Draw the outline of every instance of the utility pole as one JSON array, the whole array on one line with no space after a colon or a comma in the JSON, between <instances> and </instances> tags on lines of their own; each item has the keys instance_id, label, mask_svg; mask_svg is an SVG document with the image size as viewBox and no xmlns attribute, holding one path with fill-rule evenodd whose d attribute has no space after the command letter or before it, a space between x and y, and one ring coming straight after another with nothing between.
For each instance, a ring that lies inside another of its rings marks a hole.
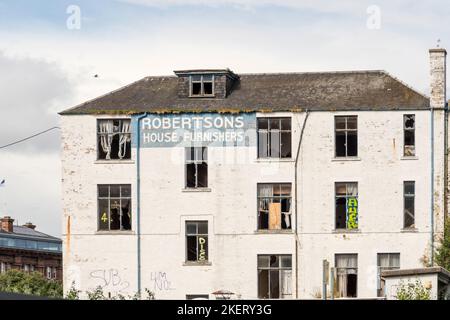
<instances>
[{"instance_id":1,"label":"utility pole","mask_svg":"<svg viewBox=\"0 0 450 320\"><path fill-rule=\"evenodd\" d=\"M322 298L323 300L327 300L327 285L329 281L329 263L325 258L323 261L323 274L322 293Z\"/></svg>"}]
</instances>

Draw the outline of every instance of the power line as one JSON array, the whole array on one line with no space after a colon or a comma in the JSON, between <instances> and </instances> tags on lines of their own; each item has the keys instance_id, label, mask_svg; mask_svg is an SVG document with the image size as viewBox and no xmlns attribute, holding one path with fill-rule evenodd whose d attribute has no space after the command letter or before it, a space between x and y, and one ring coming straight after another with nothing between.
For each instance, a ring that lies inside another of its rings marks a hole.
<instances>
[{"instance_id":1,"label":"power line","mask_svg":"<svg viewBox=\"0 0 450 320\"><path fill-rule=\"evenodd\" d=\"M0 146L0 149L7 148L7 147L15 145L20 143L26 141L43 134L56 129L60 129L60 127L52 127L50 128L32 135L27 137L10 143L3 146Z\"/></svg>"}]
</instances>

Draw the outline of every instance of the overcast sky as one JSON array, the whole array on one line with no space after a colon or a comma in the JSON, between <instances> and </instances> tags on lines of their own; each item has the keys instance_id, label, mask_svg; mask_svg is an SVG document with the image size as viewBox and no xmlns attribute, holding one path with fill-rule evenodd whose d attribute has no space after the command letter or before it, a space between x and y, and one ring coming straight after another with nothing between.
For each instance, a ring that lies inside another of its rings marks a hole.
<instances>
[{"instance_id":1,"label":"overcast sky","mask_svg":"<svg viewBox=\"0 0 450 320\"><path fill-rule=\"evenodd\" d=\"M58 124L57 112L120 87L148 75L169 75L175 69L198 68L229 68L238 73L259 72L286 72L384 69L423 93L428 94L428 49L437 45L437 39L441 39L441 47L450 46L450 7L447 0L414 1L400 0L381 1L349 0L334 1L306 0L112 0L81 1L0 0L0 146ZM0 150L0 181L6 178L6 185L0 189L0 215L11 215L21 224L31 221L42 231L59 236L61 232L59 133L53 130L47 134L10 148ZM81 13L80 25L74 17L71 5L77 5Z\"/></svg>"}]
</instances>

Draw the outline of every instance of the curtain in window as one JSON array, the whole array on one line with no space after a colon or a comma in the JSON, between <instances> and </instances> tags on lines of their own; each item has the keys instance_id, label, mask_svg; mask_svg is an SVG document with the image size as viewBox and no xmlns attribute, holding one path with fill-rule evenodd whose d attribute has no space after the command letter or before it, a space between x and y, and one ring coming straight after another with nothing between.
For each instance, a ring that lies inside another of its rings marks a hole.
<instances>
[{"instance_id":1,"label":"curtain in window","mask_svg":"<svg viewBox=\"0 0 450 320\"><path fill-rule=\"evenodd\" d=\"M126 151L127 144L131 141L130 132L130 122L128 121L122 121L122 126L120 129L119 145L119 149L118 153L119 159L123 159L125 155L127 150Z\"/></svg>"},{"instance_id":2,"label":"curtain in window","mask_svg":"<svg viewBox=\"0 0 450 320\"><path fill-rule=\"evenodd\" d=\"M291 202L289 199L289 211L284 213L284 215L285 223L287 228L290 228L291 223L289 222L291 222L291 218L292 208Z\"/></svg>"},{"instance_id":3,"label":"curtain in window","mask_svg":"<svg viewBox=\"0 0 450 320\"><path fill-rule=\"evenodd\" d=\"M271 185L260 185L259 188L259 196L262 197L273 197L273 186Z\"/></svg>"},{"instance_id":4,"label":"curtain in window","mask_svg":"<svg viewBox=\"0 0 450 320\"><path fill-rule=\"evenodd\" d=\"M348 277L349 274L357 274L357 255L339 255L336 259L337 276L338 284L338 289L339 297L347 297Z\"/></svg>"},{"instance_id":5,"label":"curtain in window","mask_svg":"<svg viewBox=\"0 0 450 320\"><path fill-rule=\"evenodd\" d=\"M281 270L281 298L288 298L292 296L292 271L290 270Z\"/></svg>"},{"instance_id":6,"label":"curtain in window","mask_svg":"<svg viewBox=\"0 0 450 320\"><path fill-rule=\"evenodd\" d=\"M101 146L106 155L105 159L110 160L111 158L111 148L113 137L113 121L111 120L104 120L99 123L99 132L101 133L100 138Z\"/></svg>"},{"instance_id":7,"label":"curtain in window","mask_svg":"<svg viewBox=\"0 0 450 320\"><path fill-rule=\"evenodd\" d=\"M357 184L353 183L348 183L347 186L347 195L350 196L356 197L358 194Z\"/></svg>"},{"instance_id":8,"label":"curtain in window","mask_svg":"<svg viewBox=\"0 0 450 320\"><path fill-rule=\"evenodd\" d=\"M348 254L345 254L337 256L336 263L336 267L339 268L357 268L357 256L352 254L353 255Z\"/></svg>"}]
</instances>

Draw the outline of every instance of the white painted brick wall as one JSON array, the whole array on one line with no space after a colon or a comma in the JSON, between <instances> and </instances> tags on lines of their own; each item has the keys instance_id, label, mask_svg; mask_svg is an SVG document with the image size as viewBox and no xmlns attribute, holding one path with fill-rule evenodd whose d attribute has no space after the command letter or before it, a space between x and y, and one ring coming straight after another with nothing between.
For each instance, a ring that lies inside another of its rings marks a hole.
<instances>
[{"instance_id":1,"label":"white painted brick wall","mask_svg":"<svg viewBox=\"0 0 450 320\"><path fill-rule=\"evenodd\" d=\"M334 266L334 253L358 253L358 297L376 297L375 271L377 252L401 252L401 267L422 267L421 260L429 245L430 233L430 111L403 112L399 111L381 112L367 111L363 112L312 112L306 125L299 162L298 204L299 226L299 298L313 298L315 292L321 292L322 259L328 259ZM141 170L142 287L154 291L157 299L185 298L186 294L207 294L220 289L229 290L244 298L257 298L257 254L292 254L295 262L295 234L257 234L257 215L256 184L263 182L294 182L294 161L257 161L255 147L242 148L208 148L210 192L183 192L184 180L183 149L175 148L141 149ZM132 185L133 231L136 226L136 166L134 162L105 164L96 162L96 116L62 116L61 121L62 130L64 283L66 291L74 279L81 290L89 290L101 284L106 292L135 293L137 286L136 263L136 234L97 234L97 184L128 183ZM357 181L359 190L359 213L360 233L334 233L334 183L340 181ZM185 266L185 220L205 219L209 221L209 266ZM338 161L334 160L334 116L347 114L358 115L358 161ZM402 232L403 214L403 184L405 180L416 180L416 232ZM402 160L403 144L403 113L416 113L416 160ZM293 139L292 149L295 156L301 127L305 114L277 113L272 116L292 116ZM436 154L436 161L443 165L443 147L442 154ZM295 277L293 277L293 293L295 298ZM132 159L137 155L133 149ZM238 163L229 160L239 159Z\"/></svg>"}]
</instances>

